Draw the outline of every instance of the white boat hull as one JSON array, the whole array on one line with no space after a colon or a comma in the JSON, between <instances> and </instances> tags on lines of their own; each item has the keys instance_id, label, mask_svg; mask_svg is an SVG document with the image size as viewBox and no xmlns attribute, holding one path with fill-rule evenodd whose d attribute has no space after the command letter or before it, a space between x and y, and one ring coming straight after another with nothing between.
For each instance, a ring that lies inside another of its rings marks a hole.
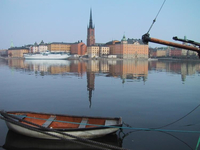
<instances>
[{"instance_id":1,"label":"white boat hull","mask_svg":"<svg viewBox=\"0 0 200 150\"><path fill-rule=\"evenodd\" d=\"M37 54L24 54L24 58L28 60L64 60L69 58L70 56L67 54L53 54L49 55Z\"/></svg>"},{"instance_id":2,"label":"white boat hull","mask_svg":"<svg viewBox=\"0 0 200 150\"><path fill-rule=\"evenodd\" d=\"M65 131L61 132L64 133L72 135L78 137L89 139L100 137L104 136L108 134L114 133L119 129L117 128L102 128L100 129L89 130L73 131ZM48 139L60 139L43 133L39 132L26 128L23 127L9 122L6 122L7 125L9 129L18 133L28 136L37 138ZM51 131L45 131L45 133L50 133L50 134L58 136L63 138L70 139L74 139L74 138L67 136Z\"/></svg>"}]
</instances>

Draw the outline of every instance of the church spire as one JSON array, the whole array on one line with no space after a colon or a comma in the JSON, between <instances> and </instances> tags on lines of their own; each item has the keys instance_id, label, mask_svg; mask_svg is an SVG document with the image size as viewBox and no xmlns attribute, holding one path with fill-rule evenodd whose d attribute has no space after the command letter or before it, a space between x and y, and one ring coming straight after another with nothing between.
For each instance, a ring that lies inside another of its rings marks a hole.
<instances>
[{"instance_id":1,"label":"church spire","mask_svg":"<svg viewBox=\"0 0 200 150\"><path fill-rule=\"evenodd\" d=\"M90 9L90 17L89 24L89 28L95 28L93 27L92 14L92 9Z\"/></svg>"}]
</instances>

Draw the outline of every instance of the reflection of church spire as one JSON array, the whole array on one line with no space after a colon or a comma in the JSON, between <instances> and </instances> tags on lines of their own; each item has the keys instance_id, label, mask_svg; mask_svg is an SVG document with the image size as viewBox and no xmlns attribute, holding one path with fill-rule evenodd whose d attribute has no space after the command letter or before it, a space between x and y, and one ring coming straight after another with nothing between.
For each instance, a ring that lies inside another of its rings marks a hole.
<instances>
[{"instance_id":1,"label":"reflection of church spire","mask_svg":"<svg viewBox=\"0 0 200 150\"><path fill-rule=\"evenodd\" d=\"M89 92L89 98L90 106L89 107L91 108L92 94L93 89L94 91L94 85L95 77L95 73L93 72L87 72L87 89Z\"/></svg>"},{"instance_id":2,"label":"reflection of church spire","mask_svg":"<svg viewBox=\"0 0 200 150\"><path fill-rule=\"evenodd\" d=\"M89 100L90 104L89 107L91 108L92 103L91 99L92 101L92 89L89 89L88 87L89 95Z\"/></svg>"}]
</instances>

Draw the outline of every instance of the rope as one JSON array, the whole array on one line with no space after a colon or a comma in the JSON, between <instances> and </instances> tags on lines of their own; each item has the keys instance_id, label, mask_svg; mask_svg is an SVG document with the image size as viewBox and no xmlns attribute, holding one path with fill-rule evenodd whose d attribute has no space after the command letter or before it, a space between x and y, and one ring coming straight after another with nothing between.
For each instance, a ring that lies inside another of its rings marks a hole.
<instances>
[{"instance_id":1,"label":"rope","mask_svg":"<svg viewBox=\"0 0 200 150\"><path fill-rule=\"evenodd\" d=\"M195 150L199 150L198 149L200 142L200 135L195 149Z\"/></svg>"},{"instance_id":2,"label":"rope","mask_svg":"<svg viewBox=\"0 0 200 150\"><path fill-rule=\"evenodd\" d=\"M197 109L200 105L200 104L197 106L192 110L188 113L182 117L178 119L175 121L163 126L158 127L155 129L166 127L171 125L183 119L189 115ZM188 126L192 126L194 124L188 124L190 125L186 125Z\"/></svg>"},{"instance_id":3,"label":"rope","mask_svg":"<svg viewBox=\"0 0 200 150\"><path fill-rule=\"evenodd\" d=\"M184 130L174 130L162 129L148 128L138 128L132 127L129 125L123 122L123 124L127 126L128 127L120 127L118 128L127 129L137 130L148 131L152 131L167 132L171 132L186 133L200 133L200 131L196 131Z\"/></svg>"},{"instance_id":4,"label":"rope","mask_svg":"<svg viewBox=\"0 0 200 150\"><path fill-rule=\"evenodd\" d=\"M156 19L158 16L166 0L164 0L164 1L156 16L151 25L147 33L147 35L150 31L153 25L156 21Z\"/></svg>"},{"instance_id":5,"label":"rope","mask_svg":"<svg viewBox=\"0 0 200 150\"><path fill-rule=\"evenodd\" d=\"M77 143L78 142L79 144L84 144L85 146L85 143L82 143L83 142L85 142L93 144L100 145L100 146L110 148L112 149L127 150L119 147L118 147L102 143L94 141L87 139L82 138L75 136L74 136L70 134L64 133L57 130L46 128L44 127L33 123L19 118L12 115L10 115L4 112L0 111L0 112L4 118L2 117L0 117L2 119L12 123L16 124L20 126L22 126L31 130L33 130L37 132L41 132L41 133L49 135L63 140L70 141ZM44 129L49 131L57 133L62 135L71 137L81 141L83 141L81 143L78 141L68 139L64 138L48 133L41 130L40 129ZM13 121L13 119L16 119L20 121L22 121L29 124L33 125L37 127L39 127L39 129L38 129L34 127L24 124L23 124L19 122ZM86 147L87 146L94 147L99 149L103 149L98 146L90 145L86 144ZM11 118L12 118L12 119L8 119Z\"/></svg>"}]
</instances>

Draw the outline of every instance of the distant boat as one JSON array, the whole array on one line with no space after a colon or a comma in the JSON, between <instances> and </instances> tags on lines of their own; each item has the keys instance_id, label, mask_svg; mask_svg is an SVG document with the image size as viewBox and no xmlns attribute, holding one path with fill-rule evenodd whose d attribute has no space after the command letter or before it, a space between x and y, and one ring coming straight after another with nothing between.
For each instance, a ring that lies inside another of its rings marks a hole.
<instances>
[{"instance_id":1,"label":"distant boat","mask_svg":"<svg viewBox=\"0 0 200 150\"><path fill-rule=\"evenodd\" d=\"M8 112L0 111L1 115L2 115L1 119L4 119L9 129L16 132L21 134L24 135L32 137L46 139L63 139L61 138L70 139L74 139L81 138L90 139L104 136L109 134L114 133L122 126L122 122L121 118L96 117L80 116L63 115L57 114L52 114L32 112Z\"/></svg>"},{"instance_id":2,"label":"distant boat","mask_svg":"<svg viewBox=\"0 0 200 150\"><path fill-rule=\"evenodd\" d=\"M70 63L72 63L68 60L35 60L27 59L23 62L26 64L31 65L37 65L48 66L46 67L51 66L70 66Z\"/></svg>"},{"instance_id":3,"label":"distant boat","mask_svg":"<svg viewBox=\"0 0 200 150\"><path fill-rule=\"evenodd\" d=\"M46 52L40 53L32 53L24 54L24 58L26 59L37 60L60 60L67 59L71 56L67 53L63 52L51 52L47 50Z\"/></svg>"}]
</instances>

